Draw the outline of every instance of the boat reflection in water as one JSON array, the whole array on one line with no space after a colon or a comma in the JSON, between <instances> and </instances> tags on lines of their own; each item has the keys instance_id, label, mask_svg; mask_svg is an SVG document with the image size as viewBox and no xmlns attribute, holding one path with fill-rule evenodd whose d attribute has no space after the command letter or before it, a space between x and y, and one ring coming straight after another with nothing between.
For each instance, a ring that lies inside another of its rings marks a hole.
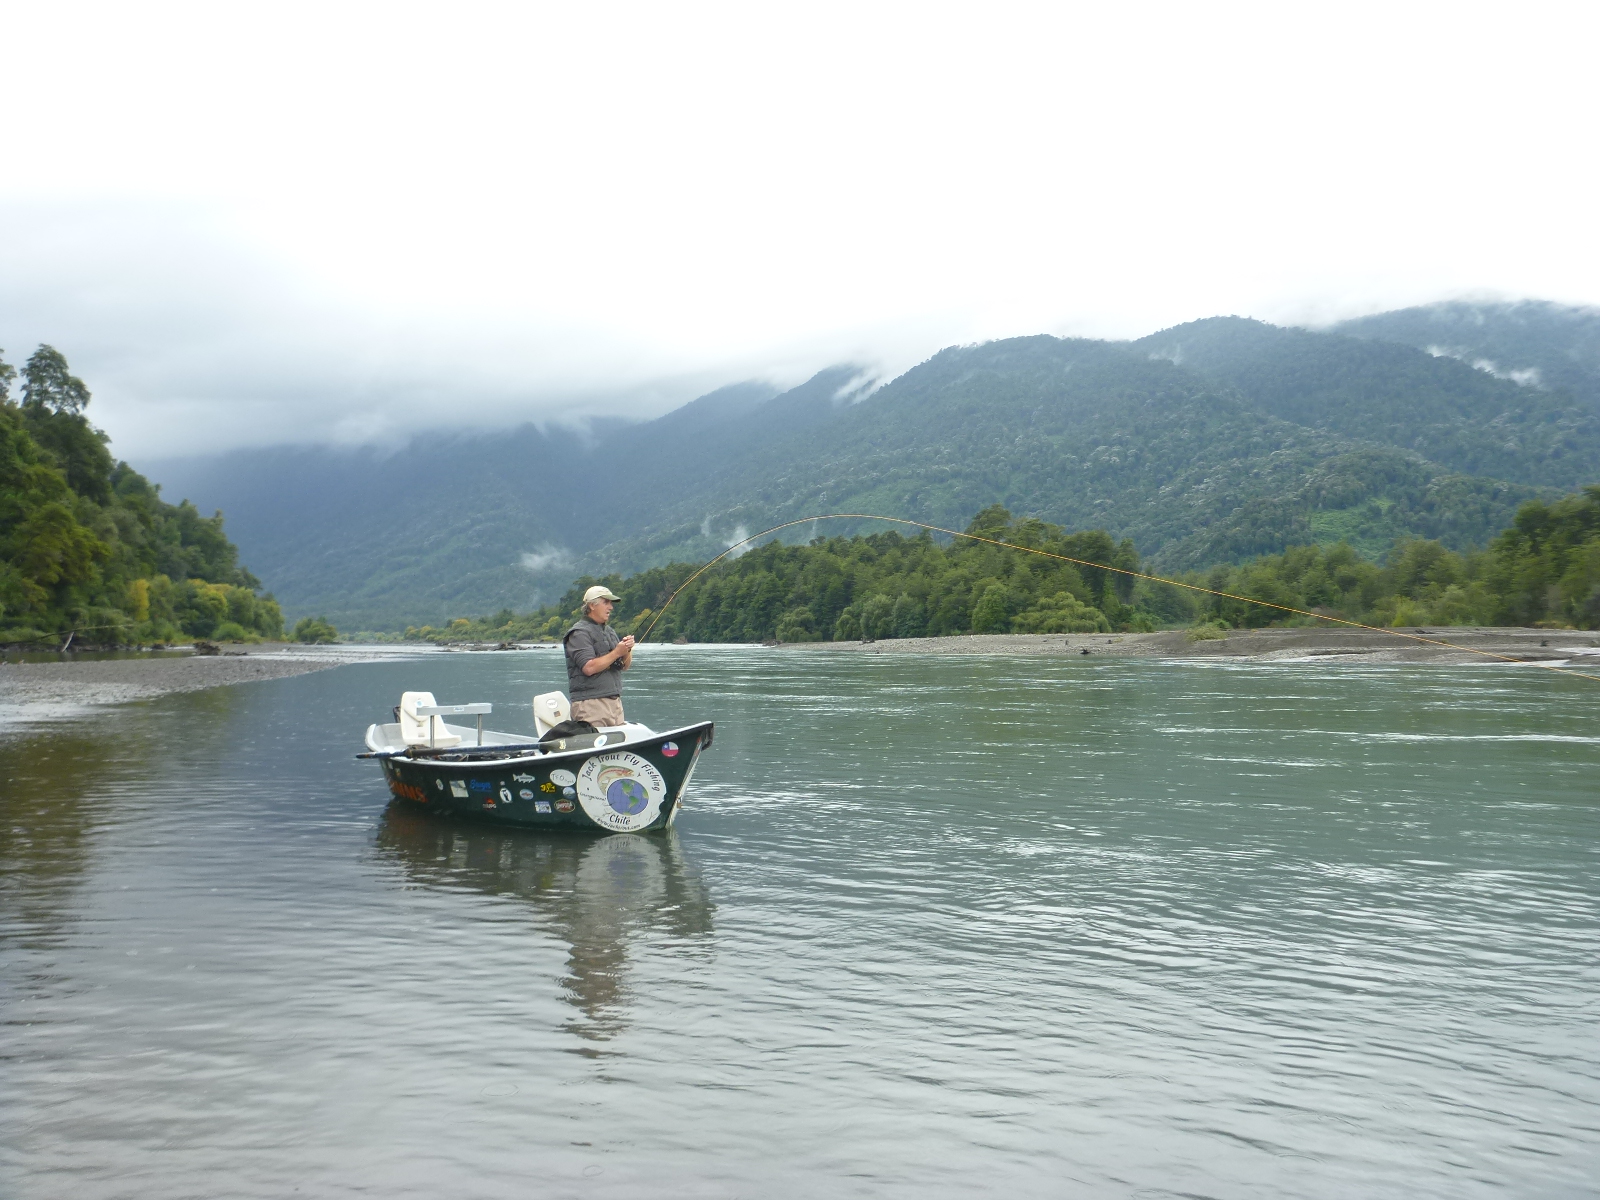
<instances>
[{"instance_id":1,"label":"boat reflection in water","mask_svg":"<svg viewBox=\"0 0 1600 1200\"><path fill-rule=\"evenodd\" d=\"M630 949L646 939L658 948L662 937L691 943L672 948L678 954L704 939L708 947L714 907L704 886L684 856L676 831L600 836L500 827L445 820L397 800L384 813L375 839L381 856L400 865L410 882L455 891L465 886L490 895L522 899L538 914L541 926L569 944L568 975L562 982L570 1000L585 1016L569 1028L591 1040L605 1040L625 1027L628 998L626 972Z\"/></svg>"}]
</instances>

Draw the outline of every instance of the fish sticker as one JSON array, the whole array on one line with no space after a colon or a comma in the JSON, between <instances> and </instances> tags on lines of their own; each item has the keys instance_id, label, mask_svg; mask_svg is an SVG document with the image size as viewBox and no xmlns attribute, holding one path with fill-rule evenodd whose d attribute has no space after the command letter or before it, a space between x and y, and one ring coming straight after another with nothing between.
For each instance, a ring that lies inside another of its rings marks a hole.
<instances>
[{"instance_id":1,"label":"fish sticker","mask_svg":"<svg viewBox=\"0 0 1600 1200\"><path fill-rule=\"evenodd\" d=\"M577 798L588 816L604 828L624 832L646 828L656 820L666 796L666 784L658 769L645 758L630 752L620 751L594 757L584 763L577 776Z\"/></svg>"}]
</instances>

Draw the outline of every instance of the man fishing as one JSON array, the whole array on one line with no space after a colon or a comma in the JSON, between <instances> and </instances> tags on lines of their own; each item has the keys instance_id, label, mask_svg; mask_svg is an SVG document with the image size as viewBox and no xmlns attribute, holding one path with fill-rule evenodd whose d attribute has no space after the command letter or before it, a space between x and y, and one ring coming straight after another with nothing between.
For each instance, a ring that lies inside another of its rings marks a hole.
<instances>
[{"instance_id":1,"label":"man fishing","mask_svg":"<svg viewBox=\"0 0 1600 1200\"><path fill-rule=\"evenodd\" d=\"M608 624L618 598L604 585L594 585L583 596L583 615L563 637L569 680L572 719L586 721L598 727L614 727L626 723L620 695L622 672L630 667L635 638L631 636L620 638Z\"/></svg>"}]
</instances>

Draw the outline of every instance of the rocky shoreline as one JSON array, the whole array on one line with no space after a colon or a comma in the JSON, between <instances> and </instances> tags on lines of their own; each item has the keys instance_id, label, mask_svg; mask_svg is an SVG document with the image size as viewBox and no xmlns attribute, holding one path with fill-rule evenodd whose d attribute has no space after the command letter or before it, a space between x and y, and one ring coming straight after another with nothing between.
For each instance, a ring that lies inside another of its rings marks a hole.
<instances>
[{"instance_id":1,"label":"rocky shoreline","mask_svg":"<svg viewBox=\"0 0 1600 1200\"><path fill-rule=\"evenodd\" d=\"M1009 654L1304 662L1490 664L1498 661L1483 654L1499 655L1525 662L1568 663L1600 672L1600 632L1528 628L1456 627L1397 630L1404 638L1380 631L1331 627L1308 627L1231 631L1216 640L1190 641L1185 631L1114 634L995 634L853 642L786 643L781 648L818 652L885 654ZM1430 639L1452 645L1442 646L1415 639Z\"/></svg>"},{"instance_id":2,"label":"rocky shoreline","mask_svg":"<svg viewBox=\"0 0 1600 1200\"><path fill-rule=\"evenodd\" d=\"M220 655L152 655L135 657L44 662L0 662L0 727L73 715L87 708L153 698L170 694L303 674L380 657L349 647L329 648L270 643L229 648Z\"/></svg>"}]
</instances>

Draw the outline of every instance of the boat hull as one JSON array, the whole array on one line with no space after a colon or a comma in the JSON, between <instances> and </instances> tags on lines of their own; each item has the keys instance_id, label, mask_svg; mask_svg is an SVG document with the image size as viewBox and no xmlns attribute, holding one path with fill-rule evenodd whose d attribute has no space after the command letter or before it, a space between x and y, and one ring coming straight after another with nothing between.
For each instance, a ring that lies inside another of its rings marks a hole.
<instances>
[{"instance_id":1,"label":"boat hull","mask_svg":"<svg viewBox=\"0 0 1600 1200\"><path fill-rule=\"evenodd\" d=\"M675 819L700 754L711 745L713 725L709 722L609 745L543 754L509 749L504 752L465 747L450 753L386 754L378 758L391 794L423 808L507 826L613 833L646 832L669 827Z\"/></svg>"}]
</instances>

